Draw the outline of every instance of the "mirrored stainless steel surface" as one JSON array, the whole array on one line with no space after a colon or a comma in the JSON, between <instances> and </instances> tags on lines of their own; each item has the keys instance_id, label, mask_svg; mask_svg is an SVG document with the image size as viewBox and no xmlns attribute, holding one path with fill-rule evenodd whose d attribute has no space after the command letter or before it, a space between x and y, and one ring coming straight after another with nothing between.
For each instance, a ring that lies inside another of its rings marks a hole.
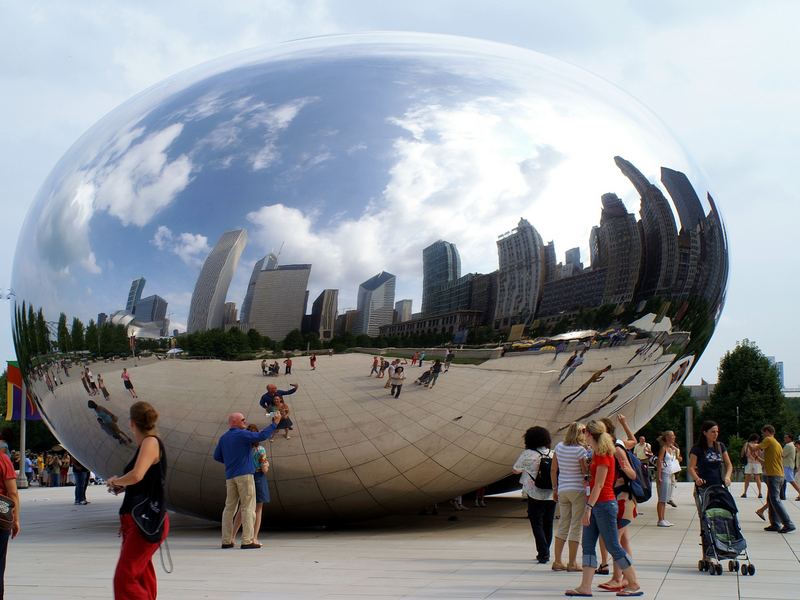
<instances>
[{"instance_id":1,"label":"mirrored stainless steel surface","mask_svg":"<svg viewBox=\"0 0 800 600\"><path fill-rule=\"evenodd\" d=\"M243 411L251 423L267 424L259 400L267 383L300 388L287 399L295 429L266 444L272 464L267 518L317 523L413 510L498 481L509 474L527 428L538 423L557 433L573 420L624 412L635 429L648 421L682 383L710 339L724 302L728 265L724 225L703 176L660 121L624 93L588 73L536 53L482 41L432 35L368 34L307 40L236 55L181 74L133 98L99 121L67 152L43 184L20 234L14 272L16 349L28 388L50 427L67 449L104 476L118 473L134 451L126 413L135 393L161 412L160 428L171 460L168 499L175 509L219 519L225 495L223 468L211 456L230 411ZM405 363L406 379L399 398L390 397L383 380L368 376L377 347L412 344L415 348L381 350L390 358L425 350L424 367ZM295 356L291 375L284 375L283 355L265 359L281 368L277 378L262 375L262 346L302 351L316 337L325 345L313 370L308 357ZM451 345L456 359L430 389L414 382ZM138 357L128 356L133 335Z\"/></svg>"}]
</instances>

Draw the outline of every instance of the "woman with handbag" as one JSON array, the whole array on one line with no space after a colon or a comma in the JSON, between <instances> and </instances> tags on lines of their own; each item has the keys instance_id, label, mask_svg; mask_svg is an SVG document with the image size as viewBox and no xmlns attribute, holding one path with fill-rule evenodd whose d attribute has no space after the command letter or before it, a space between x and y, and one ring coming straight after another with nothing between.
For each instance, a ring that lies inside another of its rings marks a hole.
<instances>
[{"instance_id":1,"label":"woman with handbag","mask_svg":"<svg viewBox=\"0 0 800 600\"><path fill-rule=\"evenodd\" d=\"M167 462L163 443L157 435L156 428L158 413L148 402L138 401L130 407L130 425L138 448L134 456L125 468L123 476L108 477L107 484L110 491L116 494L124 490L125 496L120 511L122 546L114 577L114 595L117 600L154 600L157 596L157 582L151 558L168 534L169 522L164 504L164 484ZM147 522L155 523L155 527L148 527Z\"/></svg>"},{"instance_id":2,"label":"woman with handbag","mask_svg":"<svg viewBox=\"0 0 800 600\"><path fill-rule=\"evenodd\" d=\"M19 496L16 483L16 475L14 467L6 452L8 448L6 441L0 441L0 491L0 600L4 598L4 577L7 551L9 539L15 538L19 533L20 529L19 508Z\"/></svg>"},{"instance_id":3,"label":"woman with handbag","mask_svg":"<svg viewBox=\"0 0 800 600\"><path fill-rule=\"evenodd\" d=\"M657 503L658 527L671 527L673 524L665 519L666 505L671 496L672 480L673 474L680 471L680 465L678 461L675 445L675 435L673 431L664 431L659 439L660 449L656 469L656 474L658 501Z\"/></svg>"}]
</instances>

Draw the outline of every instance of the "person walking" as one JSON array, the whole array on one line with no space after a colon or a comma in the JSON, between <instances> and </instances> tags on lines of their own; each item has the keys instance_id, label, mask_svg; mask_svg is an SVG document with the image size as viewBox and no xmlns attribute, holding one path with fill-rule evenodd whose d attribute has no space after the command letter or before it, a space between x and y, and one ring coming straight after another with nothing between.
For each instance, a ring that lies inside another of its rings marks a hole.
<instances>
[{"instance_id":1,"label":"person walking","mask_svg":"<svg viewBox=\"0 0 800 600\"><path fill-rule=\"evenodd\" d=\"M291 373L292 365L292 361L291 357L287 357L283 362L285 366L285 375L290 375Z\"/></svg>"},{"instance_id":2,"label":"person walking","mask_svg":"<svg viewBox=\"0 0 800 600\"><path fill-rule=\"evenodd\" d=\"M110 400L110 394L108 390L105 385L102 375L98 373L97 378L97 384L105 400L108 401Z\"/></svg>"},{"instance_id":3,"label":"person walking","mask_svg":"<svg viewBox=\"0 0 800 600\"><path fill-rule=\"evenodd\" d=\"M416 365L418 358L419 354L415 351L412 355L411 360L411 365L412 367Z\"/></svg>"},{"instance_id":4,"label":"person walking","mask_svg":"<svg viewBox=\"0 0 800 600\"><path fill-rule=\"evenodd\" d=\"M520 475L520 481L527 500L527 512L534 538L537 552L536 557L538 563L545 564L549 561L555 511L551 473L552 458L550 433L545 427L535 426L528 429L524 436L525 449L519 456L512 468L513 473Z\"/></svg>"},{"instance_id":5,"label":"person walking","mask_svg":"<svg viewBox=\"0 0 800 600\"><path fill-rule=\"evenodd\" d=\"M421 352L418 359L418 367L422 367L423 366L423 362L425 358L426 354L425 351L421 351Z\"/></svg>"},{"instance_id":6,"label":"person walking","mask_svg":"<svg viewBox=\"0 0 800 600\"><path fill-rule=\"evenodd\" d=\"M425 384L425 387L431 389L433 388L442 370L442 364L440 360L436 359L433 364L431 368L431 373L429 382Z\"/></svg>"},{"instance_id":7,"label":"person walking","mask_svg":"<svg viewBox=\"0 0 800 600\"><path fill-rule=\"evenodd\" d=\"M395 398L399 398L400 393L406 376L404 372L404 368L399 365L395 367L394 372L390 376L391 387L390 394L394 396Z\"/></svg>"},{"instance_id":8,"label":"person walking","mask_svg":"<svg viewBox=\"0 0 800 600\"><path fill-rule=\"evenodd\" d=\"M673 431L664 431L658 440L660 447L656 468L657 495L658 499L657 505L658 527L671 527L673 524L665 519L666 505L671 498L672 486L672 478L673 474L680 471L680 465L678 461L676 450L674 446L675 440L675 435Z\"/></svg>"},{"instance_id":9,"label":"person walking","mask_svg":"<svg viewBox=\"0 0 800 600\"><path fill-rule=\"evenodd\" d=\"M699 523L703 523L701 493L703 489L711 485L724 485L729 488L731 482L732 464L725 445L718 441L719 433L719 427L717 423L709 420L702 423L696 444L690 450L688 470L689 476L695 482L694 497L699 519ZM705 552L703 547L701 559L705 561ZM701 525L701 541L704 537Z\"/></svg>"},{"instance_id":10,"label":"person walking","mask_svg":"<svg viewBox=\"0 0 800 600\"><path fill-rule=\"evenodd\" d=\"M796 454L793 437L792 433L786 433L784 436L784 444L782 452L782 461L784 473L784 482L781 491L781 500L787 500L786 493L789 483L799 495L795 499L800 501L800 486L795 479L795 473L794 469Z\"/></svg>"},{"instance_id":11,"label":"person walking","mask_svg":"<svg viewBox=\"0 0 800 600\"><path fill-rule=\"evenodd\" d=\"M617 530L617 519L618 507L614 492L614 463L615 441L606 431L606 427L602 422L593 420L586 425L587 439L592 452L592 458L590 468L590 493L586 501L583 518L584 526L582 540L583 555L582 562L582 578L578 587L565 591L566 596L592 596L591 584L597 565L596 547L598 538L602 538L615 563L622 570L627 586L616 594L620 596L643 596L631 558L620 545Z\"/></svg>"},{"instance_id":12,"label":"person walking","mask_svg":"<svg viewBox=\"0 0 800 600\"><path fill-rule=\"evenodd\" d=\"M744 489L741 498L746 498L749 485L754 478L757 489L757 498L763 498L761 486L763 455L763 453L759 446L760 439L758 434L754 433L749 436L747 443L743 446L743 452L746 462L744 473Z\"/></svg>"},{"instance_id":13,"label":"person walking","mask_svg":"<svg viewBox=\"0 0 800 600\"><path fill-rule=\"evenodd\" d=\"M113 580L115 600L154 600L157 596L157 580L151 557L169 533L169 518L164 507L160 505L164 496L164 484L167 467L167 458L164 445L156 430L158 414L152 405L142 400L130 405L130 426L136 442L137 449L132 459L125 467L122 476L113 476L107 479L109 490L116 494L125 491L124 498L119 511L120 515L122 542L120 554ZM163 510L164 517L160 540L156 542L148 541L134 519L132 510L143 502L148 502Z\"/></svg>"},{"instance_id":14,"label":"person walking","mask_svg":"<svg viewBox=\"0 0 800 600\"><path fill-rule=\"evenodd\" d=\"M764 477L767 489L767 497L769 525L763 529L771 532L790 533L796 529L781 501L780 492L783 483L784 475L782 456L782 448L780 444L775 438L775 430L772 425L768 424L762 427L762 442L758 445L764 452Z\"/></svg>"},{"instance_id":15,"label":"person walking","mask_svg":"<svg viewBox=\"0 0 800 600\"><path fill-rule=\"evenodd\" d=\"M315 370L316 368L317 357L315 353L312 353L311 357L310 358L310 370Z\"/></svg>"},{"instance_id":16,"label":"person walking","mask_svg":"<svg viewBox=\"0 0 800 600\"><path fill-rule=\"evenodd\" d=\"M445 357L444 368L444 372L448 372L451 364L455 356L454 352L450 349L448 349L448 350Z\"/></svg>"},{"instance_id":17,"label":"person walking","mask_svg":"<svg viewBox=\"0 0 800 600\"><path fill-rule=\"evenodd\" d=\"M121 375L125 389L129 392L132 398L137 399L139 398L135 390L132 382L126 368L123 368Z\"/></svg>"},{"instance_id":18,"label":"person walking","mask_svg":"<svg viewBox=\"0 0 800 600\"><path fill-rule=\"evenodd\" d=\"M244 414L236 412L228 415L229 430L221 436L213 455L215 461L225 464L226 490L226 500L222 518L222 549L233 548L233 521L237 506L241 504L242 518L242 549L253 549L262 547L254 539L255 502L256 503L251 450L252 444L271 438L282 417L277 413L270 424L259 432L246 431Z\"/></svg>"},{"instance_id":19,"label":"person walking","mask_svg":"<svg viewBox=\"0 0 800 600\"><path fill-rule=\"evenodd\" d=\"M577 349L574 354L570 358L565 366L562 370L562 375L561 375L558 383L560 385L564 383L576 369L582 365L584 361L583 354L577 354Z\"/></svg>"},{"instance_id":20,"label":"person walking","mask_svg":"<svg viewBox=\"0 0 800 600\"><path fill-rule=\"evenodd\" d=\"M582 532L582 520L586 498L585 487L588 471L587 457L584 442L585 427L577 422L573 422L568 427L563 441L558 443L555 448L551 470L551 477L553 484L553 499L557 502L560 516L554 544L554 559L551 570L558 571L581 571L577 564L577 554ZM562 562L564 544L568 544L568 561L566 565Z\"/></svg>"},{"instance_id":21,"label":"person walking","mask_svg":"<svg viewBox=\"0 0 800 600\"><path fill-rule=\"evenodd\" d=\"M378 375L378 371L380 364L379 358L377 356L373 358L371 370L369 376L371 377L374 373L377 377Z\"/></svg>"},{"instance_id":22,"label":"person walking","mask_svg":"<svg viewBox=\"0 0 800 600\"><path fill-rule=\"evenodd\" d=\"M75 487L75 498L74 505L86 505L90 502L86 498L86 492L88 487L89 473L88 469L72 456L70 456L71 464L73 472Z\"/></svg>"},{"instance_id":23,"label":"person walking","mask_svg":"<svg viewBox=\"0 0 800 600\"><path fill-rule=\"evenodd\" d=\"M21 530L20 523L20 503L15 470L8 453L8 444L0 439L0 494L11 500L13 507L7 519L8 523L4 526L4 521L0 521L0 600L4 598L4 578L9 540L17 537Z\"/></svg>"}]
</instances>

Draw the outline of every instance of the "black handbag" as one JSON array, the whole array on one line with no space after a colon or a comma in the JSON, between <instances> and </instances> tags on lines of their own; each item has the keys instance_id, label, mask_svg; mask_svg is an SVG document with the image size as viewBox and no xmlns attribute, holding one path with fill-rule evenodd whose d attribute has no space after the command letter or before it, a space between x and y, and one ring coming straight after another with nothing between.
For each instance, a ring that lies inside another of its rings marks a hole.
<instances>
[{"instance_id":1,"label":"black handbag","mask_svg":"<svg viewBox=\"0 0 800 600\"><path fill-rule=\"evenodd\" d=\"M159 467L160 475L159 480L153 482L146 494L142 496L135 501L131 510L131 516L145 539L152 543L161 543L163 535L164 525L167 514L164 493L166 478L166 457L162 441L157 437L160 453Z\"/></svg>"},{"instance_id":2,"label":"black handbag","mask_svg":"<svg viewBox=\"0 0 800 600\"><path fill-rule=\"evenodd\" d=\"M11 530L14 520L14 510L15 504L12 499L4 495L0 494L0 530Z\"/></svg>"}]
</instances>

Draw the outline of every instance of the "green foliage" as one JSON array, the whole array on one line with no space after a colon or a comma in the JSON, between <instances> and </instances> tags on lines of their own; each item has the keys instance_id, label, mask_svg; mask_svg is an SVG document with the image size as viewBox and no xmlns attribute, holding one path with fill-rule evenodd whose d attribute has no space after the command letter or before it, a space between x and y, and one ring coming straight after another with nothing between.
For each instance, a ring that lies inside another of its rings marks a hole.
<instances>
[{"instance_id":1,"label":"green foliage","mask_svg":"<svg viewBox=\"0 0 800 600\"><path fill-rule=\"evenodd\" d=\"M71 349L74 351L80 351L85 350L84 326L80 319L74 316L70 335L71 343Z\"/></svg>"},{"instance_id":2,"label":"green foliage","mask_svg":"<svg viewBox=\"0 0 800 600\"><path fill-rule=\"evenodd\" d=\"M295 329L290 332L283 341L282 346L284 350L292 351L293 350L305 350L305 342L303 336L299 330Z\"/></svg>"},{"instance_id":3,"label":"green foliage","mask_svg":"<svg viewBox=\"0 0 800 600\"><path fill-rule=\"evenodd\" d=\"M85 331L85 345L87 350L95 354L99 353L99 340L98 329L93 319L90 319Z\"/></svg>"},{"instance_id":4,"label":"green foliage","mask_svg":"<svg viewBox=\"0 0 800 600\"><path fill-rule=\"evenodd\" d=\"M757 346L748 340L744 340L733 350L726 353L721 360L718 375L718 382L703 410L702 418L713 420L719 424L722 440L727 443L730 436L734 434L747 438L751 433L758 433L763 425L769 423L775 427L779 440L783 431L795 431L796 418L789 409L786 400L781 391L777 372Z\"/></svg>"},{"instance_id":5,"label":"green foliage","mask_svg":"<svg viewBox=\"0 0 800 600\"><path fill-rule=\"evenodd\" d=\"M693 409L694 418L693 429L696 435L700 421L700 416L697 404L687 388L682 386L675 393L672 397L653 418L646 426L637 432L637 436L644 435L651 444L665 431L673 431L676 435L676 440L679 447L685 447L685 408L690 405Z\"/></svg>"},{"instance_id":6,"label":"green foliage","mask_svg":"<svg viewBox=\"0 0 800 600\"><path fill-rule=\"evenodd\" d=\"M69 331L67 325L67 318L66 314L62 312L59 317L57 329L57 341L59 352L69 352L71 349Z\"/></svg>"},{"instance_id":7,"label":"green foliage","mask_svg":"<svg viewBox=\"0 0 800 600\"><path fill-rule=\"evenodd\" d=\"M742 450L746 442L746 440L737 435L733 435L728 438L727 447L729 456L735 468L741 467L743 462L742 455Z\"/></svg>"}]
</instances>

